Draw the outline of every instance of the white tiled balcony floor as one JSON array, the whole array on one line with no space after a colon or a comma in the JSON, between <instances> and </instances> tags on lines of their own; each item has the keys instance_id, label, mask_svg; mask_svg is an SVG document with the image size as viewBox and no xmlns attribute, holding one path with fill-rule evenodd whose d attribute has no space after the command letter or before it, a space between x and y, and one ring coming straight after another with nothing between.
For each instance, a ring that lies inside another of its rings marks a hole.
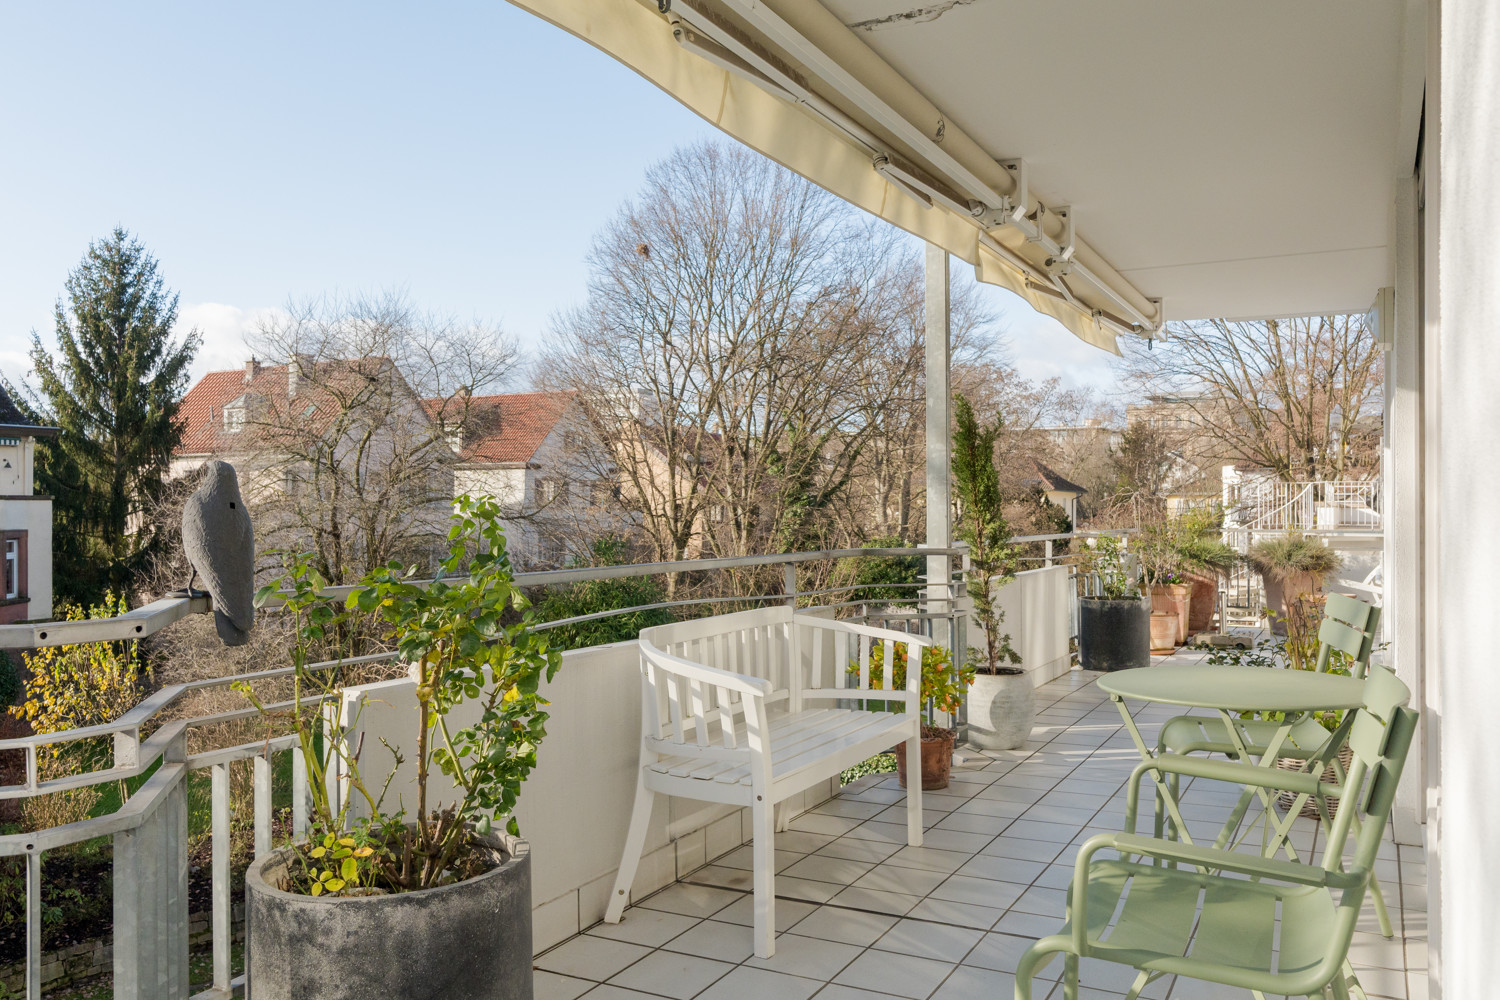
<instances>
[{"instance_id":1,"label":"white tiled balcony floor","mask_svg":"<svg viewBox=\"0 0 1500 1000\"><path fill-rule=\"evenodd\" d=\"M904 794L893 775L868 776L793 823L777 840L777 952L769 961L752 957L749 847L734 850L627 910L621 925L597 925L536 958L536 1000L810 1000L1009 1000L1018 957L1037 936L1057 931L1062 922L1065 892L1078 844L1095 833L1123 828L1125 782L1138 758L1116 709L1094 684L1096 675L1076 671L1040 689L1034 741L1018 751L984 754L967 748L947 790L926 793L927 830L922 848L905 847ZM1422 850L1386 842L1377 868L1397 933L1391 941L1378 936L1373 908L1367 902L1351 957L1370 997L1426 1000L1426 867ZM1206 782L1183 788L1183 816L1209 833L1227 813L1236 793ZM1080 969L1080 1000L1119 1000L1134 979L1134 970L1085 960ZM1249 997L1248 992L1171 976L1152 984L1143 995L1154 1000ZM1040 975L1033 996L1061 999L1060 961L1054 960ZM1148 741L1161 721L1181 710L1146 705L1136 716ZM1302 852L1318 847L1316 823L1300 819L1292 839Z\"/></svg>"}]
</instances>

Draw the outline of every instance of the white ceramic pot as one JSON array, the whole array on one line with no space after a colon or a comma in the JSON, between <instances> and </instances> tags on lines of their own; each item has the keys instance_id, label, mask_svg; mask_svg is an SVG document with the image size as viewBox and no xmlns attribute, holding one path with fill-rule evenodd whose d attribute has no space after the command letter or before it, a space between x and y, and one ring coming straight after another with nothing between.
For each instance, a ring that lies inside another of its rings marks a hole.
<instances>
[{"instance_id":1,"label":"white ceramic pot","mask_svg":"<svg viewBox=\"0 0 1500 1000\"><path fill-rule=\"evenodd\" d=\"M981 671L968 691L968 741L982 749L1001 750L1018 748L1030 737L1034 719L1034 690L1030 676L1018 669L1015 673L994 675Z\"/></svg>"}]
</instances>

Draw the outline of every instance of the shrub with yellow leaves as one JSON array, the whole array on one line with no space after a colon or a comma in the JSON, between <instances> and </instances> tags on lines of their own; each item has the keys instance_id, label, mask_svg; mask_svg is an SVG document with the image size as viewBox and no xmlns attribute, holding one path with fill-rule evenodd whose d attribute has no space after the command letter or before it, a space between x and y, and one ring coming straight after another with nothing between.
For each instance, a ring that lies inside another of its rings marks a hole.
<instances>
[{"instance_id":1,"label":"shrub with yellow leaves","mask_svg":"<svg viewBox=\"0 0 1500 1000\"><path fill-rule=\"evenodd\" d=\"M29 673L22 703L7 710L14 716L27 720L35 734L47 734L112 722L134 707L145 694L142 664L134 641L84 643L46 647L23 655ZM110 740L100 737L41 747L38 760L40 776L44 779L110 766L112 751ZM98 788L84 788L29 800L27 808L28 825L38 829L86 817L99 798ZM102 603L85 609L71 604L59 608L61 620L74 621L115 617L128 611L127 599L108 594ZM123 803L127 792L121 782L120 798Z\"/></svg>"}]
</instances>

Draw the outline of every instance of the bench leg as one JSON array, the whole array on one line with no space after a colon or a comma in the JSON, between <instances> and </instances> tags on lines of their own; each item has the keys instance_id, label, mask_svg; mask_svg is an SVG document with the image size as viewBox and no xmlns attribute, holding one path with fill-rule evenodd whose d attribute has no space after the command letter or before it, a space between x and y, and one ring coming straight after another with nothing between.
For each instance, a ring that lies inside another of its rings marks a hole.
<instances>
[{"instance_id":1,"label":"bench leg","mask_svg":"<svg viewBox=\"0 0 1500 1000\"><path fill-rule=\"evenodd\" d=\"M752 807L753 842L754 948L757 958L768 959L773 957L775 948L774 878L775 868L774 848L775 842L775 807L770 803L758 800Z\"/></svg>"},{"instance_id":2,"label":"bench leg","mask_svg":"<svg viewBox=\"0 0 1500 1000\"><path fill-rule=\"evenodd\" d=\"M651 816L654 793L645 787L643 769L638 778L635 800L629 829L623 850L616 881L605 912L604 921L612 924L619 923L623 914L643 850Z\"/></svg>"},{"instance_id":3,"label":"bench leg","mask_svg":"<svg viewBox=\"0 0 1500 1000\"><path fill-rule=\"evenodd\" d=\"M919 737L912 737L906 741L907 776L908 780L907 795L908 828L907 837L908 846L921 846L923 839L923 816L921 768L921 742Z\"/></svg>"}]
</instances>

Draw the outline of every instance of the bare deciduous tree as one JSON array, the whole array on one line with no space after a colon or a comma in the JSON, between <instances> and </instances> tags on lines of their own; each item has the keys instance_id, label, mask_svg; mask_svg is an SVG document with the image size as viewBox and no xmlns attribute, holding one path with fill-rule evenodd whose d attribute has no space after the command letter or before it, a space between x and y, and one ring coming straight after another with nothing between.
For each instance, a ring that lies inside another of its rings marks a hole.
<instances>
[{"instance_id":1,"label":"bare deciduous tree","mask_svg":"<svg viewBox=\"0 0 1500 1000\"><path fill-rule=\"evenodd\" d=\"M623 503L634 508L656 558L681 559L707 547L729 555L803 546L822 536L833 521L833 503L847 487L872 428L869 413L912 393L908 375L871 362L889 347L898 298L887 279L897 236L861 223L845 204L751 152L705 143L678 152L648 172L645 189L594 240L588 303L557 323L558 346L545 367L553 384L574 388L598 432L607 439Z\"/></svg>"},{"instance_id":2,"label":"bare deciduous tree","mask_svg":"<svg viewBox=\"0 0 1500 1000\"><path fill-rule=\"evenodd\" d=\"M519 354L511 338L493 327L418 314L400 293L297 301L261 324L250 342L267 370L250 381L241 403L245 442L252 454L249 473L260 546L307 547L317 554L319 571L334 583L347 583L395 557L419 561L446 528L446 507L452 496L450 435L463 426L470 397L500 385L514 373Z\"/></svg>"},{"instance_id":3,"label":"bare deciduous tree","mask_svg":"<svg viewBox=\"0 0 1500 1000\"><path fill-rule=\"evenodd\" d=\"M1242 322L1215 320L1171 325L1168 339L1149 352L1139 346L1128 347L1127 372L1146 391L1171 396L1193 412L1199 432L1216 441L1227 457L1271 469L1284 480L1343 478L1357 468L1373 468L1378 462L1378 434L1367 433L1377 414L1384 375L1383 356L1364 315L1338 315Z\"/></svg>"}]
</instances>

